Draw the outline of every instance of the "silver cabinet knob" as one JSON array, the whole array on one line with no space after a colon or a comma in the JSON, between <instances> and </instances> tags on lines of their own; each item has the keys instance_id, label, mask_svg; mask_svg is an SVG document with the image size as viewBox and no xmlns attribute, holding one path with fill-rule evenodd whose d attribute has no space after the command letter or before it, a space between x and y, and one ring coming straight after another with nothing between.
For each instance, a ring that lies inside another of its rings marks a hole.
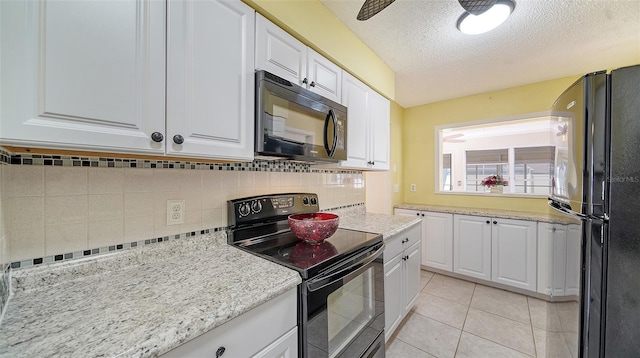
<instances>
[{"instance_id":1,"label":"silver cabinet knob","mask_svg":"<svg viewBox=\"0 0 640 358\"><path fill-rule=\"evenodd\" d=\"M155 142L162 142L164 138L163 134L159 132L153 132L151 135L151 139Z\"/></svg>"},{"instance_id":2,"label":"silver cabinet knob","mask_svg":"<svg viewBox=\"0 0 640 358\"><path fill-rule=\"evenodd\" d=\"M177 134L173 136L173 139L174 143L179 145L184 143L184 137L178 134Z\"/></svg>"}]
</instances>

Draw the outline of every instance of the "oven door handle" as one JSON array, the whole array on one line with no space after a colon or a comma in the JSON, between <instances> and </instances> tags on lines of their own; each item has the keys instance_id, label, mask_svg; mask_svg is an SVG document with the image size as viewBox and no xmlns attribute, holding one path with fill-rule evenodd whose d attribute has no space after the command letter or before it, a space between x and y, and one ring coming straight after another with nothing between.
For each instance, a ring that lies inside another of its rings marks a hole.
<instances>
[{"instance_id":1,"label":"oven door handle","mask_svg":"<svg viewBox=\"0 0 640 358\"><path fill-rule=\"evenodd\" d=\"M356 272L364 268L382 255L384 249L384 245L381 245L374 253L368 252L365 258L345 268L342 268L311 280L307 281L307 288L309 292L313 292L341 280L347 276Z\"/></svg>"}]
</instances>

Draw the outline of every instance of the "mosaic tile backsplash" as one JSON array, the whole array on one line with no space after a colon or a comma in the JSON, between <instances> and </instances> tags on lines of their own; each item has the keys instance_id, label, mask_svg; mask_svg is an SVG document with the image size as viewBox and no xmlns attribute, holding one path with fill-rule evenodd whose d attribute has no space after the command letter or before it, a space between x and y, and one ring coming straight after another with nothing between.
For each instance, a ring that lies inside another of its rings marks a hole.
<instances>
[{"instance_id":1,"label":"mosaic tile backsplash","mask_svg":"<svg viewBox=\"0 0 640 358\"><path fill-rule=\"evenodd\" d=\"M7 248L3 251L7 262L16 268L50 261L61 260L123 249L165 240L170 240L205 231L225 228L227 224L226 200L267 193L313 192L318 194L322 210L363 204L365 199L364 174L360 172L329 170L317 170L305 163L283 162L261 162L218 164L153 160L38 155L4 155L2 160L12 164L3 166L1 176L1 199L4 216L3 230ZM166 200L185 200L185 223L177 225L166 226Z\"/></svg>"}]
</instances>

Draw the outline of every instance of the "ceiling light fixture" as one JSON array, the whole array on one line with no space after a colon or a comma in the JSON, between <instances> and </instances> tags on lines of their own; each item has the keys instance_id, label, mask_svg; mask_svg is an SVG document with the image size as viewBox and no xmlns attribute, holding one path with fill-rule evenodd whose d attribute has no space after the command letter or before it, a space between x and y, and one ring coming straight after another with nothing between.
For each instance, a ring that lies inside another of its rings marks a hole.
<instances>
[{"instance_id":1,"label":"ceiling light fixture","mask_svg":"<svg viewBox=\"0 0 640 358\"><path fill-rule=\"evenodd\" d=\"M515 3L510 0L497 0L495 4L488 10L478 15L473 15L468 12L466 12L459 17L457 24L457 28L463 33L473 35L487 32L497 27L507 19L515 8Z\"/></svg>"}]
</instances>

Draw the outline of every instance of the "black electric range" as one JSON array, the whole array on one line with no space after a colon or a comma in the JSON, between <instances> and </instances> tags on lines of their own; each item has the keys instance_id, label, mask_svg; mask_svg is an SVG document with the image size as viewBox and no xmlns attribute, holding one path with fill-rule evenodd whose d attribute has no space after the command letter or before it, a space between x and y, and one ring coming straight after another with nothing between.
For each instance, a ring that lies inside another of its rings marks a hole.
<instances>
[{"instance_id":1,"label":"black electric range","mask_svg":"<svg viewBox=\"0 0 640 358\"><path fill-rule=\"evenodd\" d=\"M289 229L287 217L293 214L319 212L318 195L311 193L289 193L248 197L228 201L229 234L227 243L241 249L299 272L303 281L298 287L298 358L348 358L357 357L384 358L384 271L383 253L384 245L380 234L343 229L338 229L331 237L316 245L309 244L295 237Z\"/></svg>"},{"instance_id":2,"label":"black electric range","mask_svg":"<svg viewBox=\"0 0 640 358\"><path fill-rule=\"evenodd\" d=\"M233 217L228 240L230 244L269 260L298 271L303 279L313 277L323 270L346 258L369 248L382 244L382 236L377 234L339 228L331 237L316 245L309 244L295 237L290 230L287 221L287 215L319 211L317 195L309 193L292 193L249 197L229 201L229 218Z\"/></svg>"}]
</instances>

